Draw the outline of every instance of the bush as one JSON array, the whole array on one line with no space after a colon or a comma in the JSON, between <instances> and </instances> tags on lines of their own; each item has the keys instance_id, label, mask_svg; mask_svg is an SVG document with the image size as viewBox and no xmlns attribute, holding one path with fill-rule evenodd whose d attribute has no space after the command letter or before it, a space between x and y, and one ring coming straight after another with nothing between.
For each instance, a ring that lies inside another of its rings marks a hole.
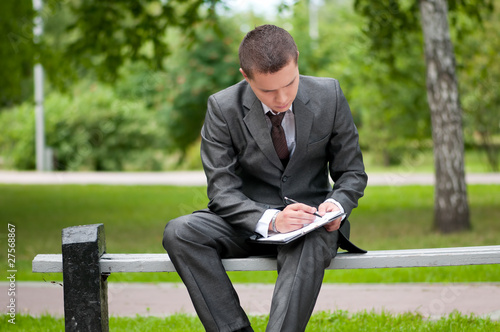
<instances>
[{"instance_id":1,"label":"bush","mask_svg":"<svg viewBox=\"0 0 500 332\"><path fill-rule=\"evenodd\" d=\"M45 119L46 145L54 148L55 170L99 170L114 171L128 169L157 169L161 168L155 154L161 146L163 132L156 124L156 112L148 109L143 102L119 99L108 85L92 84L87 86L80 86L81 92L75 92L73 96L51 93L45 101ZM35 146L34 135L35 131L34 108L31 103L25 103L20 106L4 112L0 114L0 126L2 133L0 140L0 153L5 156L6 166L26 170L35 168Z\"/></svg>"},{"instance_id":2,"label":"bush","mask_svg":"<svg viewBox=\"0 0 500 332\"><path fill-rule=\"evenodd\" d=\"M0 152L5 158L4 162L8 166L24 169L35 169L35 129L34 106L30 103L26 102L19 106L0 113Z\"/></svg>"}]
</instances>

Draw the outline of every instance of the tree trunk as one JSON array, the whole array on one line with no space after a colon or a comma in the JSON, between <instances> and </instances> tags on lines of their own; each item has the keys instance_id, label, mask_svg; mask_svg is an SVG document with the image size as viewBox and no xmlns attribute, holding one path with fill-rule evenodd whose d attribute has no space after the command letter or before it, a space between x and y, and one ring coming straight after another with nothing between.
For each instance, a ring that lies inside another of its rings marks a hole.
<instances>
[{"instance_id":1,"label":"tree trunk","mask_svg":"<svg viewBox=\"0 0 500 332\"><path fill-rule=\"evenodd\" d=\"M447 233L470 229L470 222L464 166L464 147L462 125L462 113L459 100L457 80L455 70L455 59L453 47L450 36L447 15L448 9L446 0L420 0L420 8L424 38L427 73L427 93L431 114L432 131L434 146L435 172L435 180L434 225L439 231Z\"/></svg>"}]
</instances>

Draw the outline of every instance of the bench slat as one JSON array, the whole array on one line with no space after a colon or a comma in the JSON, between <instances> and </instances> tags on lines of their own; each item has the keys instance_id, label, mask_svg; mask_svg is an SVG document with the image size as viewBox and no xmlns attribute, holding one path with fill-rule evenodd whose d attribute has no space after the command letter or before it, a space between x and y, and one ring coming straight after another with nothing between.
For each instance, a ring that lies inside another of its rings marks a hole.
<instances>
[{"instance_id":1,"label":"bench slat","mask_svg":"<svg viewBox=\"0 0 500 332\"><path fill-rule=\"evenodd\" d=\"M464 247L424 249L398 250L384 250L370 251L364 254L339 253L327 269L360 269L383 268L442 266L493 264L500 264L500 245L494 246ZM175 272L175 269L169 258L168 254L104 254L100 260L101 272L106 273L129 272ZM250 257L234 259L224 259L223 263L227 271L267 271L276 270L276 259L267 257ZM32 264L33 272L52 273L62 273L62 254L39 254L34 259Z\"/></svg>"},{"instance_id":2,"label":"bench slat","mask_svg":"<svg viewBox=\"0 0 500 332\"><path fill-rule=\"evenodd\" d=\"M35 256L32 262L32 272L55 273L62 273L62 254L39 254Z\"/></svg>"}]
</instances>

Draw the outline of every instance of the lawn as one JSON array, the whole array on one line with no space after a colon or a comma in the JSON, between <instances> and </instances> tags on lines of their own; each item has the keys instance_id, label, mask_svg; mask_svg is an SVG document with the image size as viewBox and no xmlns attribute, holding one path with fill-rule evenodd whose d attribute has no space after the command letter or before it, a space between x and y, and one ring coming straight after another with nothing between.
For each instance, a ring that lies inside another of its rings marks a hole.
<instances>
[{"instance_id":1,"label":"lawn","mask_svg":"<svg viewBox=\"0 0 500 332\"><path fill-rule=\"evenodd\" d=\"M408 313L396 315L384 313L378 314L371 312L361 312L353 314L343 311L321 312L313 315L306 329L307 332L313 332L326 331L330 332L341 331L361 331L380 332L405 331L468 332L498 331L500 327L500 322L471 315L464 315L455 313L435 321L426 319L417 314ZM198 317L186 315L174 315L163 318L138 316L134 318L120 317L110 317L110 332L117 331L129 332L162 331L180 332L191 331L204 331ZM55 332L64 330L64 319L45 316L37 318L20 314L16 318L15 331L34 331ZM264 331L269 316L249 316L254 331ZM0 315L0 330L7 331L12 325L7 322L8 315Z\"/></svg>"},{"instance_id":2,"label":"lawn","mask_svg":"<svg viewBox=\"0 0 500 332\"><path fill-rule=\"evenodd\" d=\"M61 253L61 228L75 225L105 223L107 251L111 253L164 253L161 243L163 229L167 220L206 206L207 200L204 187L65 185L0 185L0 209L1 237L6 249L0 251L1 264L7 263L7 235L9 223L16 226L16 255L17 281L63 280L60 274L31 274L31 261L37 253ZM500 185L470 185L468 189L473 230L444 236L433 230L432 224L433 208L433 188L429 186L398 186L369 187L350 219L352 224L351 238L359 245L368 250L490 245L500 245ZM500 265L485 265L481 266L328 271L324 282L348 283L365 282L455 282L500 281ZM140 281L153 282L180 281L176 273L130 273L110 275L109 281ZM276 272L231 272L230 277L236 282L275 282Z\"/></svg>"}]
</instances>

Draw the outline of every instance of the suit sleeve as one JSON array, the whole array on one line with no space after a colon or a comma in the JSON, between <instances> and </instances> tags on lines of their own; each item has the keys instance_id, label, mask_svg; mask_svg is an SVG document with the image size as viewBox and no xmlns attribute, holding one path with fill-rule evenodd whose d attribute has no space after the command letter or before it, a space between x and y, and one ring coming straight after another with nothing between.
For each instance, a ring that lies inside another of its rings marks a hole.
<instances>
[{"instance_id":1,"label":"suit sleeve","mask_svg":"<svg viewBox=\"0 0 500 332\"><path fill-rule=\"evenodd\" d=\"M243 194L242 190L242 181L237 172L239 166L234 144L232 142L231 131L218 103L214 96L211 96L208 101L207 112L201 134L201 157L204 169L207 179L207 192L209 200L208 208L235 226L244 228L251 232L255 230L257 223L268 207L263 204L253 201Z\"/></svg>"},{"instance_id":2,"label":"suit sleeve","mask_svg":"<svg viewBox=\"0 0 500 332\"><path fill-rule=\"evenodd\" d=\"M354 123L350 109L346 99L337 81L335 81L336 109L333 132L329 146L329 166L330 174L334 182L334 186L332 191L329 196L341 204L348 216L358 204L358 200L363 196L364 190L367 184L367 176L365 172L362 155L359 144L357 128Z\"/></svg>"}]
</instances>

